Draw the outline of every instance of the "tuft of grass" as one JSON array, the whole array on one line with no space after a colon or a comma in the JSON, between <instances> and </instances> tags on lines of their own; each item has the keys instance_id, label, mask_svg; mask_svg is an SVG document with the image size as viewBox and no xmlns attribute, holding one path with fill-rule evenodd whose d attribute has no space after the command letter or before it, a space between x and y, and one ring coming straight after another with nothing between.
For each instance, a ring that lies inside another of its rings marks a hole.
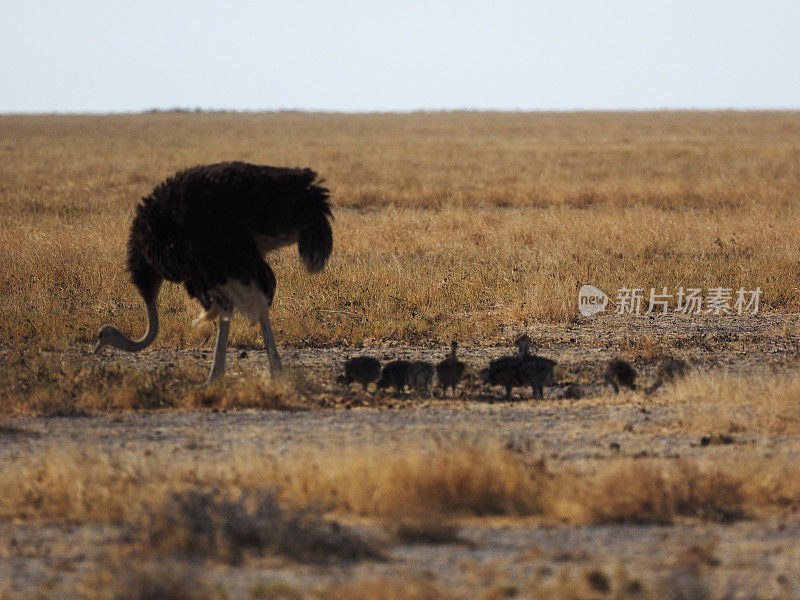
<instances>
[{"instance_id":1,"label":"tuft of grass","mask_svg":"<svg viewBox=\"0 0 800 600\"><path fill-rule=\"evenodd\" d=\"M682 430L711 435L753 431L762 431L777 435L792 435L800 431L800 405L797 400L800 395L800 374L793 372L766 377L755 375L740 375L722 372L717 374L695 373L673 384L669 393L670 401L675 405L676 417L673 424Z\"/></svg>"},{"instance_id":2,"label":"tuft of grass","mask_svg":"<svg viewBox=\"0 0 800 600\"><path fill-rule=\"evenodd\" d=\"M0 370L0 414L30 414L44 416L81 416L97 412L124 410L194 409L212 408L221 409L259 408L264 409L294 410L313 406L319 391L317 384L302 372L289 369L282 377L272 378L262 372L251 372L206 386L202 385L206 374L205 365L181 366L162 364L147 372L125 364L100 362L92 357L35 352L31 350L17 350L6 354L4 368Z\"/></svg>"},{"instance_id":3,"label":"tuft of grass","mask_svg":"<svg viewBox=\"0 0 800 600\"><path fill-rule=\"evenodd\" d=\"M638 462L624 462L600 473L592 483L592 492L584 506L591 523L654 523L669 524L678 516L694 517L714 521L726 521L742 517L745 503L742 478L717 469L702 470L695 464L681 461L674 464L650 464Z\"/></svg>"},{"instance_id":4,"label":"tuft of grass","mask_svg":"<svg viewBox=\"0 0 800 600\"><path fill-rule=\"evenodd\" d=\"M162 505L151 507L143 513L142 530L148 532L148 547L167 553L178 551L189 557L209 557L220 561L238 563L247 552L269 552L303 562L326 562L333 558L349 560L382 558L382 554L375 545L353 532L333 522L326 521L308 511L289 511L282 507L274 493L261 491L250 495L246 494L235 500L225 499L220 490L207 490L190 489L180 493L173 493Z\"/></svg>"},{"instance_id":5,"label":"tuft of grass","mask_svg":"<svg viewBox=\"0 0 800 600\"><path fill-rule=\"evenodd\" d=\"M379 597L383 600L452 600L453 596L431 582L423 579L410 577L402 579L363 579L339 585L332 585L315 596L319 600L373 600Z\"/></svg>"},{"instance_id":6,"label":"tuft of grass","mask_svg":"<svg viewBox=\"0 0 800 600\"><path fill-rule=\"evenodd\" d=\"M423 515L415 516L397 516L386 520L385 527L392 537L402 543L441 544L457 543L464 541L458 536L459 527L453 520L436 512Z\"/></svg>"},{"instance_id":7,"label":"tuft of grass","mask_svg":"<svg viewBox=\"0 0 800 600\"><path fill-rule=\"evenodd\" d=\"M547 513L550 508L551 476L543 464L529 465L498 445L471 445L455 443L436 448L405 448L400 451L375 450L367 453L355 449L333 457L318 454L305 456L282 466L273 478L289 497L321 501L333 509L361 515L382 516L404 516L414 519L424 516L441 514L462 515L526 515Z\"/></svg>"},{"instance_id":8,"label":"tuft of grass","mask_svg":"<svg viewBox=\"0 0 800 600\"><path fill-rule=\"evenodd\" d=\"M81 587L81 596L87 600L210 600L218 597L198 573L198 568L189 566L185 563L163 559L156 562L142 562L141 556L125 564L113 564L106 569L95 571L87 576Z\"/></svg>"},{"instance_id":9,"label":"tuft of grass","mask_svg":"<svg viewBox=\"0 0 800 600\"><path fill-rule=\"evenodd\" d=\"M662 339L657 336L652 334L631 337L627 337L620 343L620 350L621 354L630 360L642 359L649 360L658 359L669 352Z\"/></svg>"}]
</instances>

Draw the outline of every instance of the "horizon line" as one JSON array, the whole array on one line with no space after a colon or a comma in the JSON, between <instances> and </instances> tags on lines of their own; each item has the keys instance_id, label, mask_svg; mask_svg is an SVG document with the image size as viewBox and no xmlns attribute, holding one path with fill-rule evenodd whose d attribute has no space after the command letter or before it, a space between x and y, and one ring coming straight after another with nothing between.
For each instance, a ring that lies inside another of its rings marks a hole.
<instances>
[{"instance_id":1,"label":"horizon line","mask_svg":"<svg viewBox=\"0 0 800 600\"><path fill-rule=\"evenodd\" d=\"M522 108L507 109L501 108L432 108L355 110L300 108L266 108L262 109L212 108L178 106L163 108L99 111L92 110L42 111L0 111L0 116L124 116L166 113L183 114L274 114L285 113L331 115L402 115L452 113L545 114L602 113L667 113L694 112L699 113L732 112L752 113L763 112L800 112L800 105L793 107L683 107L605 108Z\"/></svg>"}]
</instances>

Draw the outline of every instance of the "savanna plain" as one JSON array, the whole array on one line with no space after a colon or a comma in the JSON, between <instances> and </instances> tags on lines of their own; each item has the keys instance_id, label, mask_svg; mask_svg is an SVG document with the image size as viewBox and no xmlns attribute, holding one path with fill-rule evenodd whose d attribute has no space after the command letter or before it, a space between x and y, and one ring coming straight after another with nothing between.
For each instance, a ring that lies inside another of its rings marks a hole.
<instances>
[{"instance_id":1,"label":"savanna plain","mask_svg":"<svg viewBox=\"0 0 800 600\"><path fill-rule=\"evenodd\" d=\"M219 599L655 599L800 598L800 112L302 114L176 111L112 116L0 115L0 598ZM325 179L334 203L334 254L323 273L304 272L293 247L267 257L279 280L272 315L285 373L272 379L257 331L241 318L234 319L226 379L204 386L215 330L190 326L199 309L179 286L167 284L160 295L162 330L154 345L136 356L113 350L92 354L98 328L108 322L137 337L145 327L144 309L124 270L125 240L135 205L152 187L182 167L225 160L314 168ZM455 339L468 371L455 396L345 389L336 379L348 356L440 360ZM678 314L673 297L666 314L614 314L615 291L633 287L675 294L679 288L763 290L758 312ZM539 354L557 361L555 380L540 400L517 388L509 403L500 389L482 386L477 373L527 332ZM637 368L640 386L615 394L602 383L601 366L615 356ZM593 284L613 297L608 310L592 318L578 316L577 295L582 284ZM648 392L660 359L678 357L692 365L687 376Z\"/></svg>"}]
</instances>

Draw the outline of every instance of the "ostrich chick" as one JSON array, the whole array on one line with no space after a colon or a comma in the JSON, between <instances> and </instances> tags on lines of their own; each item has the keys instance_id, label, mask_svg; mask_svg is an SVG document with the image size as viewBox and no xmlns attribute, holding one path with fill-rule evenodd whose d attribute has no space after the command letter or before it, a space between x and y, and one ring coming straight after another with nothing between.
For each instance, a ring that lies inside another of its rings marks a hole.
<instances>
[{"instance_id":1,"label":"ostrich chick","mask_svg":"<svg viewBox=\"0 0 800 600\"><path fill-rule=\"evenodd\" d=\"M618 358L610 359L604 366L603 375L605 383L612 387L615 393L619 393L619 386L627 387L632 390L636 389L635 381L637 374L636 370L626 361Z\"/></svg>"},{"instance_id":2,"label":"ostrich chick","mask_svg":"<svg viewBox=\"0 0 800 600\"><path fill-rule=\"evenodd\" d=\"M503 386L506 391L505 401L510 401L512 392L514 387L523 385L522 376L522 359L517 356L504 356L490 362L488 368L481 370L480 374L484 382L488 385L496 385Z\"/></svg>"},{"instance_id":3,"label":"ostrich chick","mask_svg":"<svg viewBox=\"0 0 800 600\"><path fill-rule=\"evenodd\" d=\"M378 389L385 389L390 387L394 388L396 396L405 393L405 385L407 384L411 367L411 363L404 360L396 360L388 363L384 366L377 384Z\"/></svg>"},{"instance_id":4,"label":"ostrich chick","mask_svg":"<svg viewBox=\"0 0 800 600\"><path fill-rule=\"evenodd\" d=\"M339 380L347 386L354 382L361 384L365 392L370 383L378 379L381 369L380 362L375 358L368 356L360 356L347 360L344 366L344 376Z\"/></svg>"},{"instance_id":5,"label":"ostrich chick","mask_svg":"<svg viewBox=\"0 0 800 600\"><path fill-rule=\"evenodd\" d=\"M429 395L433 377L434 369L431 363L424 361L415 361L410 364L406 383L418 393Z\"/></svg>"},{"instance_id":6,"label":"ostrich chick","mask_svg":"<svg viewBox=\"0 0 800 600\"><path fill-rule=\"evenodd\" d=\"M449 355L443 360L436 365L436 372L439 384L442 388L444 397L446 397L448 387L452 389L452 394L455 398L455 388L460 382L465 370L465 363L459 361L456 355L457 345L456 341L452 341Z\"/></svg>"},{"instance_id":7,"label":"ostrich chick","mask_svg":"<svg viewBox=\"0 0 800 600\"><path fill-rule=\"evenodd\" d=\"M690 366L686 361L670 357L667 357L658 364L654 381L646 390L648 394L653 392L663 385L684 377L689 373Z\"/></svg>"},{"instance_id":8,"label":"ostrich chick","mask_svg":"<svg viewBox=\"0 0 800 600\"><path fill-rule=\"evenodd\" d=\"M533 397L539 399L543 399L543 387L552 385L554 378L554 369L557 363L555 361L529 353L530 344L530 340L527 335L523 335L516 342L518 349L517 357L521 359L520 372L519 378L522 385L530 385Z\"/></svg>"}]
</instances>

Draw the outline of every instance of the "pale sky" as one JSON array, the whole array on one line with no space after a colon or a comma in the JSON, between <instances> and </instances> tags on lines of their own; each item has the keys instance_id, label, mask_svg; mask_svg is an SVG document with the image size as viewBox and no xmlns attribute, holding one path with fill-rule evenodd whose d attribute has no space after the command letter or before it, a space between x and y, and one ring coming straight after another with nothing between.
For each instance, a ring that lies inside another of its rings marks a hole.
<instances>
[{"instance_id":1,"label":"pale sky","mask_svg":"<svg viewBox=\"0 0 800 600\"><path fill-rule=\"evenodd\" d=\"M0 0L0 112L120 112L172 107L250 110L298 109L344 111L391 111L458 109L541 110L697 108L800 108L800 1L603 1L501 2L406 0L401 2L284 0L280 2L132 0Z\"/></svg>"}]
</instances>

